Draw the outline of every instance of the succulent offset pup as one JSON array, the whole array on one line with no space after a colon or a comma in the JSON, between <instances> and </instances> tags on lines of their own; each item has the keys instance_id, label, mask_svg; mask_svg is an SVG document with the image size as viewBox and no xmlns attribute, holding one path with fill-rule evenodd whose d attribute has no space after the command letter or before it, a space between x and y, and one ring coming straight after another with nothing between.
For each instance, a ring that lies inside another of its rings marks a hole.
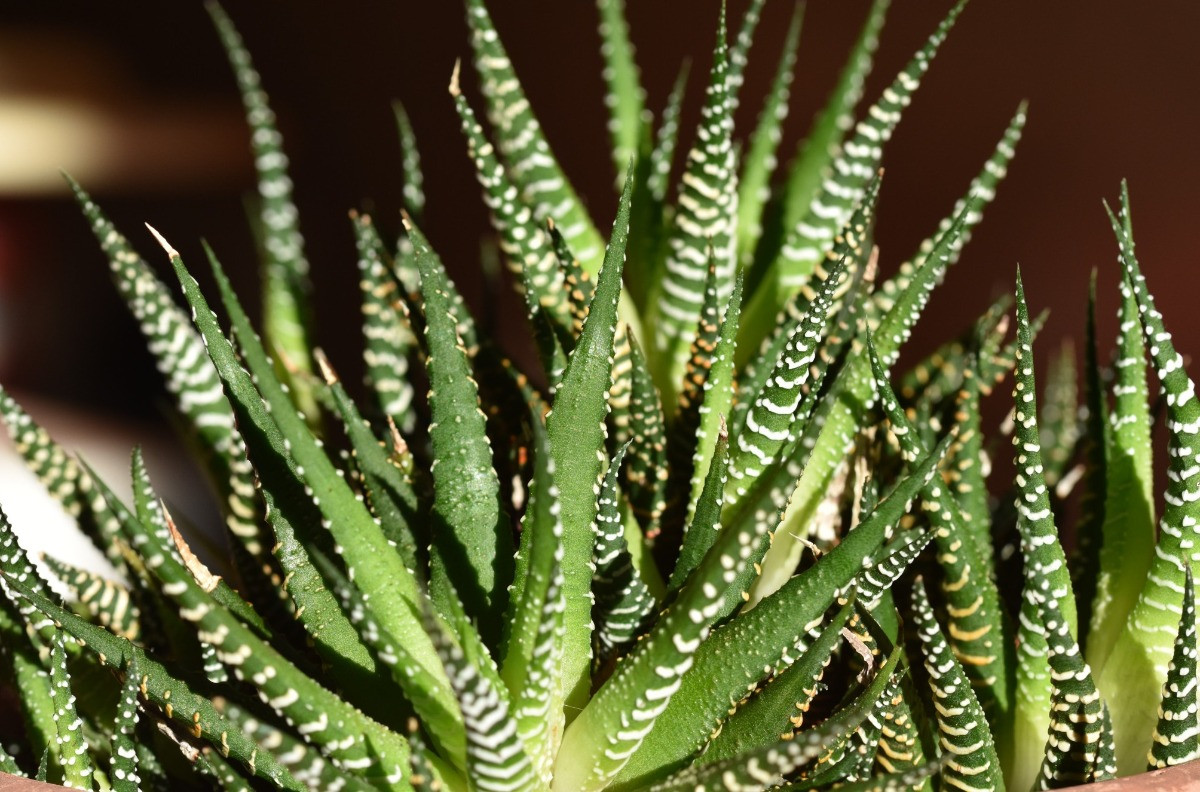
<instances>
[{"instance_id":1,"label":"succulent offset pup","mask_svg":"<svg viewBox=\"0 0 1200 792\"><path fill-rule=\"evenodd\" d=\"M1138 268L1126 191L1112 220L1120 257L1121 325L1109 398L1093 321L1086 336L1083 405L1077 404L1074 360L1063 358L1038 403L1032 345L1039 326L1021 286L908 372L891 372L902 344L1002 180L1026 120L1022 106L950 216L890 280L881 280L872 234L883 147L966 1L958 3L871 108L857 109L888 1L877 0L827 105L789 166L776 168L801 19L797 12L758 124L743 146L734 142L733 113L762 0L753 0L730 45L722 10L701 121L672 189L683 78L655 126L646 108L619 0L599 0L615 164L622 187L606 243L557 165L481 0L466 1L489 130L479 122L454 73L450 89L503 256L524 299L543 369L527 377L501 356L474 321L419 225L424 204L419 158L407 118L399 111L407 209L398 243L386 243L369 216L352 214L361 277L367 401L356 404L312 339L306 262L280 137L247 51L221 8L209 6L244 97L260 178L265 300L261 339L210 249L217 294L205 294L171 244L151 228L183 290L183 305L78 184L70 183L163 372L224 510L231 556L219 575L200 562L157 495L139 451L132 453L133 504L128 504L0 391L0 412L22 456L122 576L118 582L47 557L44 566L72 592L65 602L51 589L0 514L0 673L20 700L24 740L0 748L0 770L88 789L228 788L486 790L1049 789L1187 762L1198 755L1196 610L1191 572L1200 516L1200 404ZM1015 483L1001 498L989 498L981 400L1013 372ZM1147 359L1161 382L1170 437L1168 483L1155 529ZM1073 555L1061 546L1055 514L1074 488L1081 500Z\"/></svg>"}]
</instances>

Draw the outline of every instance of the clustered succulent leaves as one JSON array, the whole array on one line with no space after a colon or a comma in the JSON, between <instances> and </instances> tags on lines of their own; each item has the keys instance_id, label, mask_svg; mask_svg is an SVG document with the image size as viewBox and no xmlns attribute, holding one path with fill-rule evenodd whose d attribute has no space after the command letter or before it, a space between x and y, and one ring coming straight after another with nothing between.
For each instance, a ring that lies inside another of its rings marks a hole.
<instances>
[{"instance_id":1,"label":"clustered succulent leaves","mask_svg":"<svg viewBox=\"0 0 1200 792\"><path fill-rule=\"evenodd\" d=\"M620 0L598 0L618 198L611 231L596 227L552 154L481 0L465 2L487 126L477 119L456 67L449 89L504 259L526 308L542 369L518 372L471 316L421 225L425 209L420 162L408 118L398 107L406 211L395 243L367 214L350 214L362 294L364 398L354 400L314 341L306 261L280 136L245 47L220 7L209 6L244 97L259 177L264 301L261 338L210 249L211 292L158 232L184 303L77 183L70 182L169 386L224 512L230 556L216 572L194 554L134 449L130 504L0 391L0 411L21 455L117 571L120 579L25 554L6 518L0 525L0 671L19 697L24 739L0 751L0 769L87 789L261 788L470 790L1051 789L1184 762L1198 755L1196 614L1192 573L1200 514L1200 404L1138 267L1127 192L1111 220L1119 251L1120 329L1110 368L1095 332L1095 279L1078 397L1073 351L1058 357L1038 400L1033 345L1039 326L1021 286L908 370L895 369L903 343L1004 178L1026 118L1019 107L962 199L913 256L890 268L872 241L884 146L965 3L959 2L873 105L858 107L888 2L875 0L846 67L807 138L789 162L778 152L800 29L799 5L756 128L738 137L732 121L763 0L753 0L735 32L721 13L700 121L689 144L678 128L686 71L655 123L641 88ZM1169 437L1166 493L1155 509L1147 366L1158 374ZM1015 479L999 498L989 495L988 471L1002 432L1012 434ZM985 426L980 404L1012 374L1013 411L1003 427ZM1078 494L1072 556L1060 541L1062 504Z\"/></svg>"}]
</instances>

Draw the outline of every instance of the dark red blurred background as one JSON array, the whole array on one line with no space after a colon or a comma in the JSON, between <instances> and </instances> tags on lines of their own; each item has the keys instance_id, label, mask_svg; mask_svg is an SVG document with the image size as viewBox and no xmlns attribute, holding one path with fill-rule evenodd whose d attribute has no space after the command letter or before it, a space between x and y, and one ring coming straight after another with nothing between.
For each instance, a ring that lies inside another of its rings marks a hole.
<instances>
[{"instance_id":1,"label":"dark red blurred background","mask_svg":"<svg viewBox=\"0 0 1200 792\"><path fill-rule=\"evenodd\" d=\"M1199 49L1200 5L1182 0L972 0L887 149L878 234L886 274L945 216L990 151L1020 99L1030 100L1030 119L1015 164L964 257L932 301L910 345L910 356L963 327L1000 291L1009 289L1020 261L1032 307L1054 309L1038 348L1039 366L1060 337L1081 336L1088 271L1101 269L1101 328L1106 344L1115 328L1115 247L1100 201L1117 198L1121 177L1130 179L1139 252L1151 286L1183 351L1200 349L1200 314L1195 305L1200 242ZM0 21L0 383L130 416L153 414L163 401L152 364L107 279L107 270L86 225L58 181L58 166L78 176L152 262L166 264L141 224L149 220L195 264L202 236L214 244L244 292L254 293L253 247L241 201L254 188L251 161L234 81L201 3L5 3ZM385 229L396 229L402 188L390 100L401 99L411 114L424 158L428 199L426 229L476 309L493 311L511 346L523 339L517 302L486 294L477 267L487 222L446 87L454 61L469 54L460 1L363 0L334 3L229 0L225 5L246 39L281 121L316 284L319 339L349 382L358 380L359 318L349 208L368 208ZM495 21L558 158L606 231L615 207L594 4L583 0L492 0ZM632 32L652 110L660 109L682 58L692 58L683 146L698 113L718 9L716 0L627 0ZM867 10L867 0L809 0L783 153L787 160L824 99ZM894 0L865 98L871 102L948 10L949 0ZM794 5L788 0L769 0L750 61L737 125L743 136L753 125ZM730 19L738 19L747 0L730 0ZM463 79L478 108L473 74Z\"/></svg>"}]
</instances>

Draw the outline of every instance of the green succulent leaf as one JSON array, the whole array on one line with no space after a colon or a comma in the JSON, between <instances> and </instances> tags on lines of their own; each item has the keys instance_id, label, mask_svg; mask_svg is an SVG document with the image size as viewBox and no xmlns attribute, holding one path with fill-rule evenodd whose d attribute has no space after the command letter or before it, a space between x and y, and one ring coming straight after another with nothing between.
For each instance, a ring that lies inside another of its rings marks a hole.
<instances>
[{"instance_id":1,"label":"green succulent leaf","mask_svg":"<svg viewBox=\"0 0 1200 792\"><path fill-rule=\"evenodd\" d=\"M833 617L819 625L819 634L782 673L773 678L765 687L744 703L722 724L719 732L704 749L703 758L706 763L732 757L751 749L774 744L782 737L793 734L803 723L804 717L819 689L820 682L842 638L842 632L853 610L852 603L841 607Z\"/></svg>"},{"instance_id":2,"label":"green succulent leaf","mask_svg":"<svg viewBox=\"0 0 1200 792\"><path fill-rule=\"evenodd\" d=\"M511 695L518 731L542 781L548 783L553 770L553 761L565 727L564 694L562 671L565 610L561 507L555 476L555 465L542 417L536 414L532 422L535 443L534 454L535 470L516 560L516 574L506 622L509 626L501 673Z\"/></svg>"},{"instance_id":3,"label":"green succulent leaf","mask_svg":"<svg viewBox=\"0 0 1200 792\"><path fill-rule=\"evenodd\" d=\"M1138 315L1138 304L1130 287L1122 277L1117 358L1114 363L1116 378L1113 383L1114 407L1108 417L1103 522L1100 531L1099 557L1087 650L1089 662L1101 676L1102 685L1110 701L1116 691L1104 676L1104 668L1144 585L1153 562L1155 537L1151 421L1145 350Z\"/></svg>"},{"instance_id":4,"label":"green succulent leaf","mask_svg":"<svg viewBox=\"0 0 1200 792\"><path fill-rule=\"evenodd\" d=\"M624 0L597 0L600 19L601 52L605 65L602 73L606 83L605 103L610 115L608 125L612 141L612 153L618 184L630 160L636 157L639 151L643 125L646 121L645 97L626 20Z\"/></svg>"},{"instance_id":5,"label":"green succulent leaf","mask_svg":"<svg viewBox=\"0 0 1200 792\"><path fill-rule=\"evenodd\" d=\"M483 791L526 790L534 789L536 781L535 771L513 718L507 690L490 667L491 660L476 642L468 641L461 645L452 633L452 629L442 623L427 605L422 608L423 620L445 669L452 689L459 703L466 732L466 775L471 788ZM462 634L464 625L453 631Z\"/></svg>"},{"instance_id":6,"label":"green succulent leaf","mask_svg":"<svg viewBox=\"0 0 1200 792\"><path fill-rule=\"evenodd\" d=\"M408 213L419 221L423 215L426 199L424 188L424 176L415 135L407 112L399 101L394 101L392 106L396 121L401 153L401 167L403 179L403 195L405 208Z\"/></svg>"},{"instance_id":7,"label":"green succulent leaf","mask_svg":"<svg viewBox=\"0 0 1200 792\"><path fill-rule=\"evenodd\" d=\"M789 500L782 527L763 563L763 572L751 593L752 604L779 587L794 570L802 546L795 538L807 535L810 522L835 473L842 464L862 415L874 402L875 393L868 355L853 355L839 376L829 400L828 414L821 423L807 463ZM874 337L881 360L890 365L927 302L930 292L941 280L973 205L968 203L950 227L939 236L937 243L897 301L875 328Z\"/></svg>"},{"instance_id":8,"label":"green succulent leaf","mask_svg":"<svg viewBox=\"0 0 1200 792\"><path fill-rule=\"evenodd\" d=\"M138 773L138 754L135 748L135 737L134 733L138 720L139 707L138 696L141 673L135 657L131 657L129 664L124 670L125 675L117 708L116 720L113 730L112 749L109 776L114 792L139 792L141 779Z\"/></svg>"},{"instance_id":9,"label":"green succulent leaf","mask_svg":"<svg viewBox=\"0 0 1200 792\"><path fill-rule=\"evenodd\" d=\"M723 300L731 293L735 278L736 202L737 196L732 137L733 125L730 106L724 8L722 9L709 83L695 144L689 152L668 240L665 265L649 308L653 342L647 351L665 402L673 401L678 383L682 381L690 348L701 315L710 248L717 264L718 297Z\"/></svg>"},{"instance_id":10,"label":"green succulent leaf","mask_svg":"<svg viewBox=\"0 0 1200 792\"><path fill-rule=\"evenodd\" d=\"M605 420L609 409L605 397L612 383L613 354L621 276L628 236L632 171L626 177L609 246L579 341L570 359L546 421L562 508L564 593L566 600L563 680L568 704L579 708L586 700L590 665L591 562L594 539L593 528L596 512L596 490L603 472L605 433Z\"/></svg>"},{"instance_id":11,"label":"green succulent leaf","mask_svg":"<svg viewBox=\"0 0 1200 792\"><path fill-rule=\"evenodd\" d=\"M1003 616L1000 591L987 573L987 563L977 557L977 546L968 532L944 480L934 480L922 493L923 509L932 527L942 578L941 590L946 606L950 647L973 688L977 699L994 724L1004 725L1010 710L1009 676L1013 660ZM901 408L873 343L868 335L868 349L881 403L906 460L915 461L928 452L917 430Z\"/></svg>"},{"instance_id":12,"label":"green succulent leaf","mask_svg":"<svg viewBox=\"0 0 1200 792\"><path fill-rule=\"evenodd\" d=\"M558 265L551 241L529 207L520 200L517 189L495 153L458 85L457 70L452 77L450 88L468 145L468 154L474 162L477 178L484 192L484 202L489 208L492 225L499 237L499 244L511 270L517 277L530 314L545 311L558 330L566 333L573 324L571 305L564 284L564 274Z\"/></svg>"},{"instance_id":13,"label":"green succulent leaf","mask_svg":"<svg viewBox=\"0 0 1200 792\"><path fill-rule=\"evenodd\" d=\"M255 495L253 473L247 460L244 442L234 422L234 415L222 390L220 379L204 351L203 341L171 296L168 289L80 186L68 177L68 181L109 262L114 281L131 312L138 321L179 410L201 443L210 477L222 499L229 529L250 555L262 562L271 543L264 540L259 524L262 508Z\"/></svg>"},{"instance_id":14,"label":"green succulent leaf","mask_svg":"<svg viewBox=\"0 0 1200 792\"><path fill-rule=\"evenodd\" d=\"M781 309L789 296L805 283L837 232L850 217L854 205L861 197L880 164L883 148L899 121L904 107L908 104L941 44L945 39L966 3L960 0L858 124L852 136L832 165L832 173L815 195L797 223L787 228L782 248L773 268L773 289L765 291L761 310L771 315ZM751 315L758 313L752 307Z\"/></svg>"},{"instance_id":15,"label":"green succulent leaf","mask_svg":"<svg viewBox=\"0 0 1200 792\"><path fill-rule=\"evenodd\" d=\"M678 589L701 562L718 538L722 529L721 514L724 501L724 491L727 484L728 456L728 434L722 421L714 450L699 498L695 503L695 511L685 529L675 566L668 581L668 590L673 591Z\"/></svg>"},{"instance_id":16,"label":"green succulent leaf","mask_svg":"<svg viewBox=\"0 0 1200 792\"><path fill-rule=\"evenodd\" d=\"M1005 785L988 722L961 665L954 656L936 620L922 581L918 580L913 587L911 613L915 630L920 639L924 666L933 696L938 730L938 746L948 758L941 775L944 785L967 789L1004 790Z\"/></svg>"},{"instance_id":17,"label":"green succulent leaf","mask_svg":"<svg viewBox=\"0 0 1200 792\"><path fill-rule=\"evenodd\" d=\"M690 671L683 675L679 688L617 780L623 784L644 783L679 768L692 753L702 747L718 724L727 717L729 707L744 697L806 633L805 627L820 617L831 604L836 593L853 581L863 568L864 560L875 552L906 511L910 502L935 473L937 465L952 440L948 436L932 453L922 460L856 528L850 531L836 547L760 603L714 630L696 650ZM688 587L704 586L704 570L731 553L731 547L746 548L745 560L752 561L765 550L765 521L749 520L727 525L697 571L689 578ZM754 569L739 574L741 550L719 580L725 591L708 607L714 610L713 619L732 612L753 580Z\"/></svg>"},{"instance_id":18,"label":"green succulent leaf","mask_svg":"<svg viewBox=\"0 0 1200 792\"><path fill-rule=\"evenodd\" d=\"M651 537L661 530L660 523L666 504L668 478L666 421L663 407L653 383L644 357L636 339L627 336L631 349L629 426L631 443L629 459L625 469L626 492L639 523Z\"/></svg>"},{"instance_id":19,"label":"green succulent leaf","mask_svg":"<svg viewBox=\"0 0 1200 792\"><path fill-rule=\"evenodd\" d=\"M1137 302L1144 343L1155 368L1167 408L1168 450L1167 486L1163 497L1166 504L1159 518L1158 540L1147 577L1101 676L1102 689L1120 686L1120 695L1110 699L1119 772L1123 774L1141 771L1148 751L1162 685L1166 679L1182 604L1186 568L1197 560L1196 541L1200 536L1200 499L1197 495L1198 471L1193 461L1200 452L1200 404L1194 396L1195 390L1146 285L1137 260L1129 225L1109 213L1120 247L1120 256L1126 284ZM1128 192L1122 189L1122 212L1129 217Z\"/></svg>"},{"instance_id":20,"label":"green succulent leaf","mask_svg":"<svg viewBox=\"0 0 1200 792\"><path fill-rule=\"evenodd\" d=\"M132 600L129 589L123 584L83 568L77 567L49 556L43 556L43 561L52 573L68 587L78 603L85 607L95 622L122 637L137 641L140 634L139 610Z\"/></svg>"},{"instance_id":21,"label":"green succulent leaf","mask_svg":"<svg viewBox=\"0 0 1200 792\"><path fill-rule=\"evenodd\" d=\"M649 156L650 170L647 186L655 204L661 206L665 201L669 183L669 178L678 142L679 122L689 71L688 63L686 61L681 67L663 110L655 139L655 144Z\"/></svg>"},{"instance_id":22,"label":"green succulent leaf","mask_svg":"<svg viewBox=\"0 0 1200 792\"><path fill-rule=\"evenodd\" d=\"M597 659L603 660L636 638L656 603L634 564L625 540L618 477L629 444L621 447L610 463L599 493L595 526L596 536L593 551L593 584L595 636L597 643Z\"/></svg>"},{"instance_id":23,"label":"green succulent leaf","mask_svg":"<svg viewBox=\"0 0 1200 792\"><path fill-rule=\"evenodd\" d=\"M277 351L298 409L307 416L316 417L318 407L308 385L313 370L310 355L312 329L309 270L288 171L289 162L260 78L238 32L229 17L215 0L207 0L206 5L233 68L251 129L260 202L260 221L264 254L264 325L267 343Z\"/></svg>"},{"instance_id":24,"label":"green succulent leaf","mask_svg":"<svg viewBox=\"0 0 1200 792\"><path fill-rule=\"evenodd\" d=\"M7 583L49 618L62 625L62 629L73 636L99 658L102 664L116 670L124 669L134 659L142 675L139 684L139 689L146 700L164 711L168 718L206 740L223 753L246 767L253 775L270 783L276 788L300 791L304 789L277 761L269 751L265 751L236 725L222 717L211 701L193 692L188 685L172 675L167 669L130 642L119 638L55 605L15 580L8 562L1 559Z\"/></svg>"},{"instance_id":25,"label":"green succulent leaf","mask_svg":"<svg viewBox=\"0 0 1200 792\"><path fill-rule=\"evenodd\" d=\"M742 17L742 23L732 45L728 51L728 74L727 79L731 114L737 111L740 90L744 82L744 72L748 62L749 52L753 44L754 35L760 20L766 0L751 0Z\"/></svg>"},{"instance_id":26,"label":"green succulent leaf","mask_svg":"<svg viewBox=\"0 0 1200 792\"><path fill-rule=\"evenodd\" d=\"M840 154L846 132L854 126L854 109L861 98L866 80L869 74L890 0L874 0L835 87L789 165L786 183L782 192L781 215L778 225L780 232L787 233L803 219L822 184L832 176L833 163ZM761 251L774 258L782 241L780 237L771 245L760 246Z\"/></svg>"},{"instance_id":27,"label":"green succulent leaf","mask_svg":"<svg viewBox=\"0 0 1200 792\"><path fill-rule=\"evenodd\" d=\"M1013 788L1023 788L1034 781L1033 767L1045 751L1042 736L1052 725L1053 670L1048 661L1055 650L1048 642L1050 631L1057 632L1063 619L1072 640L1076 632L1076 609L1065 558L1058 536L1044 476L1038 420L1030 322L1023 286L1018 270L1016 291L1017 333L1013 436L1017 519L1024 565L1024 580L1020 610L1013 732L1012 770L1007 777ZM1055 622L1049 621L1046 603L1054 605Z\"/></svg>"},{"instance_id":28,"label":"green succulent leaf","mask_svg":"<svg viewBox=\"0 0 1200 792\"><path fill-rule=\"evenodd\" d=\"M769 183L777 165L776 157L782 136L781 129L789 111L789 91L793 79L801 27L805 6L797 3L785 40L784 48L772 83L744 157L738 187L737 255L740 263L750 262L763 230L763 211L770 193ZM730 93L736 98L736 88Z\"/></svg>"},{"instance_id":29,"label":"green succulent leaf","mask_svg":"<svg viewBox=\"0 0 1200 792\"><path fill-rule=\"evenodd\" d=\"M1198 658L1194 583L1190 565L1186 569L1183 609L1159 709L1159 717L1148 758L1148 766L1151 770L1185 763L1200 756L1200 720L1197 715L1197 684Z\"/></svg>"},{"instance_id":30,"label":"green succulent leaf","mask_svg":"<svg viewBox=\"0 0 1200 792\"><path fill-rule=\"evenodd\" d=\"M553 155L527 99L487 10L484 0L467 0L467 15L476 68L480 75L482 91L488 103L488 117L497 137L497 144L513 179L525 198L533 207L539 221L554 220L587 272L596 273L600 267L604 249L602 239Z\"/></svg>"},{"instance_id":31,"label":"green succulent leaf","mask_svg":"<svg viewBox=\"0 0 1200 792\"><path fill-rule=\"evenodd\" d=\"M365 380L379 410L405 433L411 433L415 427L414 390L409 380L409 362L418 345L401 307L397 292L401 287L381 254L383 245L369 215L350 214L355 236L362 298Z\"/></svg>"},{"instance_id":32,"label":"green succulent leaf","mask_svg":"<svg viewBox=\"0 0 1200 792\"><path fill-rule=\"evenodd\" d=\"M736 375L735 356L743 293L742 280L739 276L725 310L697 408L698 417L693 449L689 468L689 482L684 495L686 499L686 513L683 524L689 526L696 522L695 513L717 455L718 444L722 436L728 436L726 421L734 406L735 382ZM727 465L721 469L722 487L727 485ZM725 497L722 492L721 507Z\"/></svg>"},{"instance_id":33,"label":"green succulent leaf","mask_svg":"<svg viewBox=\"0 0 1200 792\"><path fill-rule=\"evenodd\" d=\"M781 351L760 391L750 397L752 405L747 412L744 427L736 434L730 456L729 484L726 493L727 509L744 497L761 471L775 459L786 445L795 441L804 428L803 422L811 411L818 385L811 376L810 368L824 338L835 296L847 274L847 257L843 257L831 266L806 307L801 320L793 326ZM800 407L808 395L808 411Z\"/></svg>"},{"instance_id":34,"label":"green succulent leaf","mask_svg":"<svg viewBox=\"0 0 1200 792\"><path fill-rule=\"evenodd\" d=\"M512 545L508 518L501 505L499 480L493 466L492 447L486 431L486 417L480 408L479 395L466 349L458 335L453 302L446 296L446 273L419 229L408 221L407 228L414 245L420 276L425 322L424 331L427 347L426 368L430 382L431 440L436 461L432 470L435 494L431 576L431 591L439 608L445 608L443 584L450 583L461 596L469 613L477 618L492 642L498 638L498 618L503 608L503 593L511 578Z\"/></svg>"},{"instance_id":35,"label":"green succulent leaf","mask_svg":"<svg viewBox=\"0 0 1200 792\"><path fill-rule=\"evenodd\" d=\"M76 699L71 690L63 632L56 630L50 642L49 670L51 694L54 708L53 719L57 729L57 738L54 750L55 758L62 771L64 787L90 790L94 788L93 777L94 769L82 731L83 724L76 707Z\"/></svg>"},{"instance_id":36,"label":"green succulent leaf","mask_svg":"<svg viewBox=\"0 0 1200 792\"><path fill-rule=\"evenodd\" d=\"M1060 608L1061 599L1047 598L1039 603L1039 614L1045 627L1052 686L1049 735L1036 789L1055 789L1106 780L1113 776L1104 752L1105 709L1091 672Z\"/></svg>"}]
</instances>

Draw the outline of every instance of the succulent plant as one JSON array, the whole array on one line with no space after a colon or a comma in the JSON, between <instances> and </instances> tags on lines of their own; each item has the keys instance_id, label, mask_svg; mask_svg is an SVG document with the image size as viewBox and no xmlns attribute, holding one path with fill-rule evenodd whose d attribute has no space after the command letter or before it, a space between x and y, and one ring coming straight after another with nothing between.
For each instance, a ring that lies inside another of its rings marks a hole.
<instances>
[{"instance_id":1,"label":"succulent plant","mask_svg":"<svg viewBox=\"0 0 1200 792\"><path fill-rule=\"evenodd\" d=\"M209 5L245 102L258 172L264 296L261 338L211 249L206 251L216 290L206 293L172 245L151 228L183 292L183 302L79 185L70 182L165 378L225 516L229 555L209 568L158 496L140 451L131 456L132 504L0 391L0 412L20 454L116 569L117 579L26 554L0 515L0 678L17 692L25 737L0 749L0 770L92 789L181 788L580 790L1057 788L1184 762L1200 752L1194 588L1200 405L1138 267L1126 191L1113 221L1120 262L1121 324L1111 377L1089 322L1080 402L1069 352L1037 399L1033 345L1038 328L1022 286L909 370L894 372L901 347L1003 179L1026 120L1021 106L965 194L927 241L885 281L872 238L884 146L966 1L960 1L872 106L858 108L888 1L875 0L846 68L805 143L786 167L776 167L799 31L799 10L757 125L742 145L731 121L763 0L754 0L732 36L722 7L702 114L674 187L683 78L655 124L646 106L620 0L598 0L619 195L612 230L597 229L557 163L481 0L465 2L489 129L480 123L454 72L449 87L504 260L523 299L542 368L520 372L475 322L420 224L424 206L419 155L405 112L399 111L407 210L394 245L367 214L350 215L360 274L366 383L357 402L313 341L307 264L280 136L256 72L230 19ZM1013 371L1014 484L1000 497L988 496L992 435L979 404ZM1147 359L1161 384L1170 441L1167 491L1155 530ZM1075 489L1081 499L1071 556L1059 540L1062 505Z\"/></svg>"}]
</instances>

